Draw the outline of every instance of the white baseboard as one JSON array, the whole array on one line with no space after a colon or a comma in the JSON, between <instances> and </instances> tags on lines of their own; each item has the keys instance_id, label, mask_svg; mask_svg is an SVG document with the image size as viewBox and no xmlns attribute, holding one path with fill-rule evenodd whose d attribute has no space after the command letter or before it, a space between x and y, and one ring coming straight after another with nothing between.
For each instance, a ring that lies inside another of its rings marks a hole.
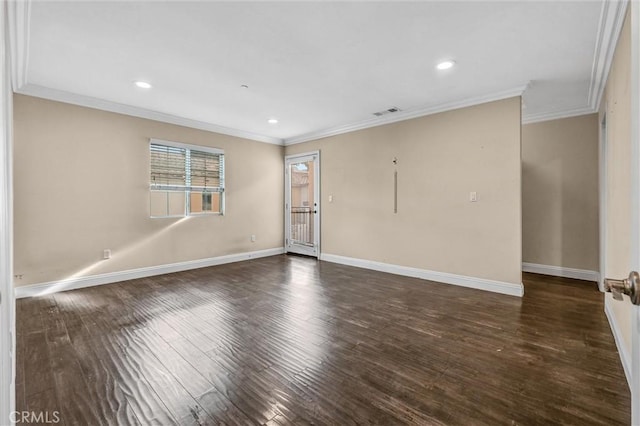
<instances>
[{"instance_id":1,"label":"white baseboard","mask_svg":"<svg viewBox=\"0 0 640 426\"><path fill-rule=\"evenodd\" d=\"M15 298L21 298L39 296L52 293L100 285L164 274L236 262L282 254L284 253L284 247L220 256L211 258L147 267L136 269L68 279L24 286L15 288Z\"/></svg>"},{"instance_id":2,"label":"white baseboard","mask_svg":"<svg viewBox=\"0 0 640 426\"><path fill-rule=\"evenodd\" d=\"M595 271L571 268L548 265L545 265L523 262L522 269L524 272L528 272L547 275L576 279L588 281L599 282L599 272Z\"/></svg>"},{"instance_id":3,"label":"white baseboard","mask_svg":"<svg viewBox=\"0 0 640 426\"><path fill-rule=\"evenodd\" d=\"M504 294L515 296L522 297L524 293L524 287L522 283L517 284L472 277L409 267L373 261L323 253L320 256L320 260L352 266L400 275L434 281Z\"/></svg>"},{"instance_id":4,"label":"white baseboard","mask_svg":"<svg viewBox=\"0 0 640 426\"><path fill-rule=\"evenodd\" d=\"M615 316L611 310L610 304L615 302L605 297L604 310L607 318L616 344L623 368L630 390L632 387L631 355L629 350L626 346L621 334L620 328Z\"/></svg>"}]
</instances>

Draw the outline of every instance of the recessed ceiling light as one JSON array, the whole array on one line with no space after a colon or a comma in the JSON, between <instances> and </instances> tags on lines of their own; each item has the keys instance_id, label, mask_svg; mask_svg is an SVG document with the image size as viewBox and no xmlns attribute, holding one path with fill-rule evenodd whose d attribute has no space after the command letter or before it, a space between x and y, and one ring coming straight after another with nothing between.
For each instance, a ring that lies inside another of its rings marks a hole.
<instances>
[{"instance_id":1,"label":"recessed ceiling light","mask_svg":"<svg viewBox=\"0 0 640 426\"><path fill-rule=\"evenodd\" d=\"M451 60L445 60L447 61L443 61L437 64L437 69L440 70L444 70L452 68L455 64L455 61Z\"/></svg>"},{"instance_id":2,"label":"recessed ceiling light","mask_svg":"<svg viewBox=\"0 0 640 426\"><path fill-rule=\"evenodd\" d=\"M268 120L268 123L271 124L277 124L278 122L278 120L274 118L272 118Z\"/></svg>"},{"instance_id":3,"label":"recessed ceiling light","mask_svg":"<svg viewBox=\"0 0 640 426\"><path fill-rule=\"evenodd\" d=\"M153 86L149 83L144 81L136 81L135 84L137 87L145 89L149 89Z\"/></svg>"}]
</instances>

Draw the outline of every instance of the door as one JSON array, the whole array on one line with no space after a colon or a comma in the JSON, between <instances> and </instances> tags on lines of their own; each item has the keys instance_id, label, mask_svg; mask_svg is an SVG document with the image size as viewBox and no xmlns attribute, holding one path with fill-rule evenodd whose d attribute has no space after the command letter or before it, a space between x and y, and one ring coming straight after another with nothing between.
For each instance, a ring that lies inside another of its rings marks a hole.
<instances>
[{"instance_id":1,"label":"door","mask_svg":"<svg viewBox=\"0 0 640 426\"><path fill-rule=\"evenodd\" d=\"M319 258L320 250L320 208L319 185L320 179L319 152L315 152L289 156L285 157L285 251Z\"/></svg>"},{"instance_id":2,"label":"door","mask_svg":"<svg viewBox=\"0 0 640 426\"><path fill-rule=\"evenodd\" d=\"M631 125L632 162L631 167L632 207L631 215L632 219L631 246L631 270L640 271L640 4L636 1L630 2L632 27L631 44ZM631 352L632 366L631 390L632 394L632 424L640 426L640 305L640 295L636 295L635 304L631 306L632 340L632 348ZM640 293L640 287L635 290Z\"/></svg>"},{"instance_id":3,"label":"door","mask_svg":"<svg viewBox=\"0 0 640 426\"><path fill-rule=\"evenodd\" d=\"M632 227L632 269L640 272L640 4L634 0L631 4L632 31L631 42L632 57L631 76L631 114L632 166L632 186L633 190L632 213L633 222ZM632 397L632 424L640 426L640 306L637 304L632 307L632 381L631 385Z\"/></svg>"},{"instance_id":4,"label":"door","mask_svg":"<svg viewBox=\"0 0 640 426\"><path fill-rule=\"evenodd\" d=\"M624 280L629 271L640 271L640 2L629 2L631 27L630 33L622 34L617 47L624 46L623 53L630 51L630 65L623 60L615 62L609 75L609 80L614 79L614 84L607 86L607 95L606 135L600 140L605 142L604 153L606 165L604 169L605 175L601 177L606 193L601 198L606 224L601 239L600 247L603 252L601 274L606 277L604 287L609 294L605 295L605 308L614 332L631 391L632 425L640 425L640 287L640 276L633 272Z\"/></svg>"}]
</instances>

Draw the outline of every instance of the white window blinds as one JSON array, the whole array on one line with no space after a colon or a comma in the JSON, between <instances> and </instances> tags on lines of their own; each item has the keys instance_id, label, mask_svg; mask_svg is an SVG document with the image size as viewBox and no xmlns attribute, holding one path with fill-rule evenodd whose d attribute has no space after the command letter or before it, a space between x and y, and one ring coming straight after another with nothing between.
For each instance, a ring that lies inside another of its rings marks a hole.
<instances>
[{"instance_id":1,"label":"white window blinds","mask_svg":"<svg viewBox=\"0 0 640 426\"><path fill-rule=\"evenodd\" d=\"M213 214L224 215L224 151L218 149L152 139L150 143L150 217L178 217L186 215Z\"/></svg>"},{"instance_id":2,"label":"white window blinds","mask_svg":"<svg viewBox=\"0 0 640 426\"><path fill-rule=\"evenodd\" d=\"M152 190L175 191L224 192L224 154L202 147L201 150L181 144L169 145L157 143L152 141L150 145L150 186Z\"/></svg>"},{"instance_id":3,"label":"white window blinds","mask_svg":"<svg viewBox=\"0 0 640 426\"><path fill-rule=\"evenodd\" d=\"M187 176L190 180L187 181L187 185L196 190L207 192L220 192L223 187L223 167L222 154L215 154L201 151L189 150L186 162Z\"/></svg>"},{"instance_id":4,"label":"white window blinds","mask_svg":"<svg viewBox=\"0 0 640 426\"><path fill-rule=\"evenodd\" d=\"M151 189L184 191L186 186L186 149L152 143L150 145L150 160L151 168L150 179Z\"/></svg>"}]
</instances>

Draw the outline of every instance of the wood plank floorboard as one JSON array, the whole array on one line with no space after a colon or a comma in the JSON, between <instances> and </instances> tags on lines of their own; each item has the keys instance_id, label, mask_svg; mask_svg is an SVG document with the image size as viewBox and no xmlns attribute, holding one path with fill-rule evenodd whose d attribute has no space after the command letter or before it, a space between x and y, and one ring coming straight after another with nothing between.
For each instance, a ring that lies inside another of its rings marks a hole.
<instances>
[{"instance_id":1,"label":"wood plank floorboard","mask_svg":"<svg viewBox=\"0 0 640 426\"><path fill-rule=\"evenodd\" d=\"M329 263L302 257L284 255L18 300L17 305L17 411L59 412L61 425L358 425L362 424L471 425L621 425L630 423L630 393L603 308L603 298L594 283L524 273L525 297L518 298Z\"/></svg>"}]
</instances>

